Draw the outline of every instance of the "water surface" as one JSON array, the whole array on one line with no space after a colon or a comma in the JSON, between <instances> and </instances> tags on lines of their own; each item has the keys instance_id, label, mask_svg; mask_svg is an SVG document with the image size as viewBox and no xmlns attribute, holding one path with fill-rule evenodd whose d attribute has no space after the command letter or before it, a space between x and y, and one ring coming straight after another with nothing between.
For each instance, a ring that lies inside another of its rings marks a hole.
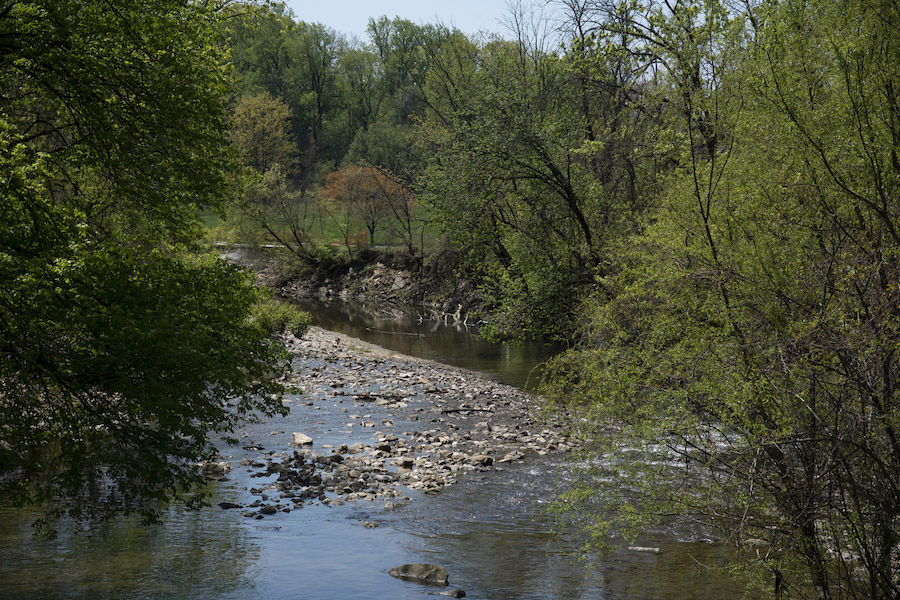
<instances>
[{"instance_id":1,"label":"water surface","mask_svg":"<svg viewBox=\"0 0 900 600\"><path fill-rule=\"evenodd\" d=\"M293 302L312 315L314 324L328 330L340 332L401 353L480 372L498 381L524 389L533 388L539 374L539 365L552 355L562 350L561 346L530 341L522 342L490 342L478 336L478 327L433 318L427 311L413 307L390 308L369 306L335 299L326 301L306 299Z\"/></svg>"},{"instance_id":2,"label":"water surface","mask_svg":"<svg viewBox=\"0 0 900 600\"><path fill-rule=\"evenodd\" d=\"M214 506L199 512L186 512L176 505L167 511L161 524L145 528L132 518L91 525L61 524L57 540L32 538L29 525L36 513L0 508L0 599L169 599L195 598L230 600L309 599L316 600L423 599L440 590L389 577L388 569L408 562L434 562L450 570L451 585L466 590L468 598L499 600L557 600L644 599L695 600L740 597L743 588L712 568L726 564L727 548L674 528L648 533L639 545L660 548L658 554L623 549L605 558L590 555L583 561L572 560L584 540L578 530L557 527L545 508L567 481L567 458L551 454L465 477L436 496L409 493L411 504L393 511L384 511L384 502L356 502L337 507L307 506L260 520ZM316 323L407 353L481 370L502 381L522 384L549 350L541 347L494 345L473 338L463 329L396 315L380 317L348 305L331 305L315 310ZM307 407L302 397L289 397L292 414L243 427L240 446L224 448L223 456L235 466L227 480L214 485L217 501L250 502L249 487L263 487L276 477L250 479L250 471L238 465L243 458L263 460L273 451L286 449L292 431L307 432L317 441L317 451L329 453L320 444L371 442L372 430L347 427L347 410L359 411L348 397ZM367 404L364 415L377 422L392 417L397 433L422 429L423 423L405 422L383 408ZM365 520L379 523L377 528L364 528Z\"/></svg>"}]
</instances>

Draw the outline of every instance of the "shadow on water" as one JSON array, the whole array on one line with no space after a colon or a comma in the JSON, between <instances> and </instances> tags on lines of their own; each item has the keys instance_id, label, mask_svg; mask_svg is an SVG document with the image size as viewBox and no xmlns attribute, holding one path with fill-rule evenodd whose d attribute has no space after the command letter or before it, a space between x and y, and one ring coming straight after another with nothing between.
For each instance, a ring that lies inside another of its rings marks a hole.
<instances>
[{"instance_id":1,"label":"shadow on water","mask_svg":"<svg viewBox=\"0 0 900 600\"><path fill-rule=\"evenodd\" d=\"M249 570L259 557L259 548L238 520L239 516L220 515L211 511L187 512L174 504L162 517L162 524L146 527L137 518L120 518L113 521L77 524L65 520L58 524L58 536L54 539L34 538L30 525L38 513L0 507L0 598L35 599L157 598L161 599L222 597L237 589L252 587L252 575Z\"/></svg>"},{"instance_id":2,"label":"shadow on water","mask_svg":"<svg viewBox=\"0 0 900 600\"><path fill-rule=\"evenodd\" d=\"M479 337L476 327L433 319L422 310L415 307L389 308L375 308L336 299L327 301L311 299L293 301L297 306L312 315L314 325L354 337L405 354L480 372L497 381L525 389L532 389L537 381L539 364L562 350L561 346L535 342L505 343L490 342Z\"/></svg>"}]
</instances>

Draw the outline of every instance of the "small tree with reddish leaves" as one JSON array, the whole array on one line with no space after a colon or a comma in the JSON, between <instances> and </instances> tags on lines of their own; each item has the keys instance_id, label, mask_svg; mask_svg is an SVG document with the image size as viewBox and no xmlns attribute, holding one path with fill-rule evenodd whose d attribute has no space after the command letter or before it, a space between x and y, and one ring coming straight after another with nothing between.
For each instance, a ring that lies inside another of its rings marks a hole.
<instances>
[{"instance_id":1,"label":"small tree with reddish leaves","mask_svg":"<svg viewBox=\"0 0 900 600\"><path fill-rule=\"evenodd\" d=\"M390 178L389 174L372 167L350 166L330 174L326 178L326 184L322 191L323 196L336 201L345 209L346 215L361 219L368 235L368 245L374 245L376 231L386 229L392 219L409 212L410 199L407 191L401 186ZM347 229L345 237L349 239L351 223L351 219L345 219ZM396 210L401 203L405 210Z\"/></svg>"}]
</instances>

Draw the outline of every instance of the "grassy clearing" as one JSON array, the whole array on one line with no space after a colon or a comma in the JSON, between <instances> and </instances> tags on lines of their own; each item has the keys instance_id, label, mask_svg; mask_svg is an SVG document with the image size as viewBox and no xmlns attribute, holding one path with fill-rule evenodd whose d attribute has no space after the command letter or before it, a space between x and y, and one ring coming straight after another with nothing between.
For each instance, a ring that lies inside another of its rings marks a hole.
<instances>
[{"instance_id":1,"label":"grassy clearing","mask_svg":"<svg viewBox=\"0 0 900 600\"><path fill-rule=\"evenodd\" d=\"M297 223L306 243L322 247L330 247L341 254L350 255L363 248L370 248L389 253L402 253L408 250L406 241L396 220L385 217L376 227L374 243L370 243L366 222L361 215L349 211L334 200L318 199L312 204L298 206L298 215L302 213L302 218L298 218ZM205 238L210 242L224 242L250 244L275 244L280 239L294 241L291 225L284 219L273 219L266 224L272 231L268 231L258 223L235 212L225 219L210 211L200 211L199 216L205 229ZM413 245L421 254L440 247L443 240L439 230L429 222L426 210L419 208L415 216Z\"/></svg>"}]
</instances>

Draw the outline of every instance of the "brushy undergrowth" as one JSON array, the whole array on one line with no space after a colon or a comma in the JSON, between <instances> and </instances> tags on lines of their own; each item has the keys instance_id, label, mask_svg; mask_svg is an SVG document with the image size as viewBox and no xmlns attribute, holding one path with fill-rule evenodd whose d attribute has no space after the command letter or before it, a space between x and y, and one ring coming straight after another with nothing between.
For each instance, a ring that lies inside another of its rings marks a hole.
<instances>
[{"instance_id":1,"label":"brushy undergrowth","mask_svg":"<svg viewBox=\"0 0 900 600\"><path fill-rule=\"evenodd\" d=\"M271 335L275 335L288 332L299 338L303 336L309 328L311 321L310 315L291 304L273 297L270 297L258 303L254 306L249 319Z\"/></svg>"}]
</instances>

